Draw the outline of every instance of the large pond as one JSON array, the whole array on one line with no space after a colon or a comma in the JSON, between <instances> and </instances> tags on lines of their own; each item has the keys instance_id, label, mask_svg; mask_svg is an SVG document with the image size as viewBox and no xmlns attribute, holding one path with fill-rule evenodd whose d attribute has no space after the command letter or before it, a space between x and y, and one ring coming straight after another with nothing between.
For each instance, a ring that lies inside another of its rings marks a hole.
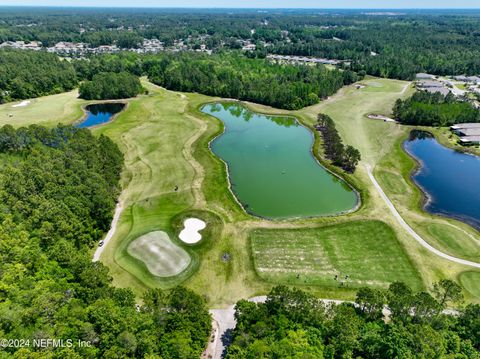
<instances>
[{"instance_id":1,"label":"large pond","mask_svg":"<svg viewBox=\"0 0 480 359\"><path fill-rule=\"evenodd\" d=\"M253 112L236 103L215 103L205 105L201 110L221 120L225 126L225 132L212 141L211 148L214 153L227 163L232 189L238 200L249 213L266 218L283 218L306 217L336 214L352 210L357 204L358 196L346 183L323 168L312 155L313 134L291 117L268 116Z\"/></svg>"},{"instance_id":2,"label":"large pond","mask_svg":"<svg viewBox=\"0 0 480 359\"><path fill-rule=\"evenodd\" d=\"M125 104L121 103L104 103L100 104L95 104L89 105L85 107L86 112L86 116L84 120L75 126L80 128L96 126L107 122L111 120L112 116L120 112L125 108Z\"/></svg>"},{"instance_id":3,"label":"large pond","mask_svg":"<svg viewBox=\"0 0 480 359\"><path fill-rule=\"evenodd\" d=\"M480 157L458 152L440 145L431 134L423 131L412 131L409 138L404 144L406 151L420 162L420 168L413 176L414 181L421 187L428 198L424 208L431 213L439 214L459 219L480 229Z\"/></svg>"}]
</instances>

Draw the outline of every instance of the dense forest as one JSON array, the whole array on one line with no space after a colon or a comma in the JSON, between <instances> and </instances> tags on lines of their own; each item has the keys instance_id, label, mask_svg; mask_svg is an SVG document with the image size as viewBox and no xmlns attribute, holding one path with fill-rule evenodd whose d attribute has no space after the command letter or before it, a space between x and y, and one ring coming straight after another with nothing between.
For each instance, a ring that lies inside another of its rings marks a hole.
<instances>
[{"instance_id":1,"label":"dense forest","mask_svg":"<svg viewBox=\"0 0 480 359\"><path fill-rule=\"evenodd\" d=\"M140 81L138 77L129 73L125 72L116 73L112 72L102 72L93 76L92 80L84 82L79 86L79 97L88 100L122 99L134 97L143 91Z\"/></svg>"},{"instance_id":2,"label":"dense forest","mask_svg":"<svg viewBox=\"0 0 480 359\"><path fill-rule=\"evenodd\" d=\"M462 300L458 285L448 280L443 280L435 285L435 297L425 292L415 293L403 283L393 283L387 291L363 288L358 291L355 303L345 303L338 305L326 305L319 299L298 289L289 289L285 287L276 287L270 292L265 303L255 303L244 300L237 302L235 309L236 327L233 331L233 341L227 352L227 359L254 358L362 358L368 359L415 358L431 359L438 358L480 359L480 304L470 304L456 316L441 314L445 306ZM384 320L382 311L386 304L390 311L388 320Z\"/></svg>"},{"instance_id":3,"label":"dense forest","mask_svg":"<svg viewBox=\"0 0 480 359\"><path fill-rule=\"evenodd\" d=\"M332 118L324 114L318 114L317 119L317 123L315 126L316 130L321 132L323 141L323 146L325 153L325 157L330 160L331 160L333 165L340 167L346 171L353 173L355 170L357 165L361 158L360 152L357 149L350 145L345 146L336 128L335 123Z\"/></svg>"},{"instance_id":4,"label":"dense forest","mask_svg":"<svg viewBox=\"0 0 480 359\"><path fill-rule=\"evenodd\" d=\"M181 41L192 49L197 49L201 44L214 51L240 49L247 39L258 46L253 55L262 57L269 53L289 55L312 56L351 61L352 70L359 72L363 70L372 75L412 80L416 72L426 72L442 75L480 75L480 13L475 10L429 10L405 10L387 13L358 10L324 10L320 13L306 10L281 10L262 12L251 10L229 10L153 9L146 10L98 9L19 9L12 8L3 10L0 16L0 41L41 41L45 47L61 41L83 42L92 47L115 44L121 48L136 48L143 39L160 39L167 47Z\"/></svg>"},{"instance_id":5,"label":"dense forest","mask_svg":"<svg viewBox=\"0 0 480 359\"><path fill-rule=\"evenodd\" d=\"M456 123L480 122L480 111L467 101L461 101L455 98L451 93L445 96L437 92L432 94L424 91L419 91L406 100L397 99L393 111L394 116L400 123L411 125L434 126L450 126Z\"/></svg>"},{"instance_id":6,"label":"dense forest","mask_svg":"<svg viewBox=\"0 0 480 359\"><path fill-rule=\"evenodd\" d=\"M330 70L321 65L315 67L305 66L284 66L272 64L263 60L255 59L248 59L242 56L226 54L222 55L200 56L196 54L185 53L176 55L151 56L144 61L144 68L146 73L151 81L172 90L190 92L199 92L208 95L245 100L286 109L297 109L317 103L321 99L333 94L344 85L357 81L357 75L349 71Z\"/></svg>"},{"instance_id":7,"label":"dense forest","mask_svg":"<svg viewBox=\"0 0 480 359\"><path fill-rule=\"evenodd\" d=\"M42 52L0 50L0 60L9 65L0 69L0 89L4 95L4 100L24 99L71 89L81 81L85 81L80 87L80 96L85 99L112 99L132 97L143 91L137 76L146 75L152 82L172 90L203 93L209 95L246 100L287 109L297 109L317 103L321 99L333 94L344 85L357 81L358 77L356 73L348 70L342 71L328 69L322 65L310 66L276 65L262 59L248 59L240 54L228 53L209 55L188 52L180 53L162 53L155 55L141 55L132 53L108 54L70 61L60 61L55 55ZM35 69L35 74L32 81L27 81L28 74ZM38 68L29 66L27 62L42 63ZM8 72L9 68L18 68L19 72Z\"/></svg>"},{"instance_id":8,"label":"dense forest","mask_svg":"<svg viewBox=\"0 0 480 359\"><path fill-rule=\"evenodd\" d=\"M23 99L36 97L68 91L77 86L77 82L76 73L72 65L67 61L59 59L56 55L43 52L17 51L6 49L0 49L0 104L6 102L18 99Z\"/></svg>"},{"instance_id":9,"label":"dense forest","mask_svg":"<svg viewBox=\"0 0 480 359\"><path fill-rule=\"evenodd\" d=\"M203 299L193 292L180 287L168 292L150 290L145 294L142 306L137 309L133 292L129 289L114 288L106 267L99 262L92 263L90 251L109 227L118 192L118 182L124 158L117 146L105 136L95 137L88 130L65 126L49 129L38 126L15 129L6 124L0 131L0 335L2 339L23 339L31 344L2 344L3 357L39 357L64 358L108 358L158 356L166 358L185 358L198 357L206 345L210 332L210 317ZM64 339L65 345L59 348L40 348L33 345L33 339L50 339ZM88 345L79 346L77 340L85 341ZM66 339L74 340L70 346Z\"/></svg>"}]
</instances>

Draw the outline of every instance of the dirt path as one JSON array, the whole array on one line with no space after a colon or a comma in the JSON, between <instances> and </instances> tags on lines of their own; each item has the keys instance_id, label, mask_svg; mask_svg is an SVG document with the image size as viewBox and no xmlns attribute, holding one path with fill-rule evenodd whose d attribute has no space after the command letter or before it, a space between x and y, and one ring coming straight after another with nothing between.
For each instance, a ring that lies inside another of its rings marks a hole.
<instances>
[{"instance_id":1,"label":"dirt path","mask_svg":"<svg viewBox=\"0 0 480 359\"><path fill-rule=\"evenodd\" d=\"M368 175L374 186L389 208L393 215L404 229L421 245L429 251L433 253L438 256L453 262L477 268L480 268L480 263L470 261L455 257L447 254L437 249L432 246L427 242L410 227L401 216L393 204L386 195L377 181L373 175L372 171L370 166L367 166Z\"/></svg>"},{"instance_id":2,"label":"dirt path","mask_svg":"<svg viewBox=\"0 0 480 359\"><path fill-rule=\"evenodd\" d=\"M403 95L405 93L412 83L410 82L405 85L400 93Z\"/></svg>"},{"instance_id":3,"label":"dirt path","mask_svg":"<svg viewBox=\"0 0 480 359\"><path fill-rule=\"evenodd\" d=\"M121 214L123 210L123 206L121 202L117 203L117 204L110 228L105 237L103 240L104 243L103 246L97 248L94 254L92 261L94 262L99 261L101 255L103 251L114 234Z\"/></svg>"}]
</instances>

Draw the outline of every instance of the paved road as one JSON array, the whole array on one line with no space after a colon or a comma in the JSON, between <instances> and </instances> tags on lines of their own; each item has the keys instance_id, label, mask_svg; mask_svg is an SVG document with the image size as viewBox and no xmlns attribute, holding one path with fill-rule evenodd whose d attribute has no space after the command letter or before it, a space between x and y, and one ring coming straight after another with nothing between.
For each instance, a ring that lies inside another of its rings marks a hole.
<instances>
[{"instance_id":1,"label":"paved road","mask_svg":"<svg viewBox=\"0 0 480 359\"><path fill-rule=\"evenodd\" d=\"M94 254L93 259L92 261L95 262L99 260L102 253L105 248L110 240L113 236L115 232L123 207L121 203L117 203L117 204L110 228L104 239L103 238L104 243L102 247L97 247L97 248Z\"/></svg>"},{"instance_id":2,"label":"paved road","mask_svg":"<svg viewBox=\"0 0 480 359\"><path fill-rule=\"evenodd\" d=\"M477 268L480 268L480 263L470 261L455 257L447 254L437 249L432 246L427 242L410 227L401 216L392 203L386 195L372 173L371 167L367 166L368 175L378 192L385 202L394 216L403 228L420 244L429 251L437 255L438 256L453 262Z\"/></svg>"}]
</instances>

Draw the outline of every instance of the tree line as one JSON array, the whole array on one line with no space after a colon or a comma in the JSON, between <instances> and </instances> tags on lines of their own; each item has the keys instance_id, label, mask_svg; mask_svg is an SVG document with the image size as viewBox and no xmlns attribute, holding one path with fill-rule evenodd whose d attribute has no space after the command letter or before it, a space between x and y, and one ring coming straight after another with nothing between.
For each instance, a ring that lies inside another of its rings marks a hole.
<instances>
[{"instance_id":1,"label":"tree line","mask_svg":"<svg viewBox=\"0 0 480 359\"><path fill-rule=\"evenodd\" d=\"M325 114L318 114L317 119L317 123L314 128L322 134L323 146L325 153L325 157L330 160L331 160L333 165L340 167L345 171L353 173L355 170L358 163L361 159L361 154L357 149L350 145L345 146L337 130L334 122L332 118Z\"/></svg>"},{"instance_id":2,"label":"tree line","mask_svg":"<svg viewBox=\"0 0 480 359\"><path fill-rule=\"evenodd\" d=\"M237 54L200 55L188 53L181 54L156 56L147 57L145 61L145 71L151 81L172 90L190 92L198 92L209 95L245 100L290 110L297 109L317 103L321 99L333 94L344 85L357 81L357 75L348 71L330 70L321 65L313 67L309 66L285 66L272 64L264 60L254 59L249 59Z\"/></svg>"},{"instance_id":3,"label":"tree line","mask_svg":"<svg viewBox=\"0 0 480 359\"><path fill-rule=\"evenodd\" d=\"M363 358L367 359L414 358L432 359L437 358L454 358L471 359L480 358L480 304L471 304L460 310L457 316L443 314L442 310L448 305L457 305L462 299L460 287L450 280L443 280L435 284L434 296L426 292L415 293L406 285L400 282L392 283L387 290L363 288L357 292L355 303L347 303L327 305L314 296L299 289L292 289L282 286L273 288L264 303L256 303L243 300L236 303L235 310L235 317L237 324L232 334L232 344L227 348L227 359L253 358ZM387 320L382 313L385 307L389 310Z\"/></svg>"},{"instance_id":4,"label":"tree line","mask_svg":"<svg viewBox=\"0 0 480 359\"><path fill-rule=\"evenodd\" d=\"M133 290L113 287L107 267L91 260L91 251L109 228L119 189L118 183L123 162L123 155L112 141L104 136L94 137L89 130L60 125L50 129L38 126L15 129L7 125L0 129L0 335L1 339L54 339L73 340L73 346L41 348L32 346L7 346L2 348L3 357L100 358L154 357L173 358L188 358L199 357L207 343L211 328L211 320L204 299L190 290L180 287L167 291L153 289L146 292L141 306L137 306ZM77 346L78 339L90 345Z\"/></svg>"},{"instance_id":5,"label":"tree line","mask_svg":"<svg viewBox=\"0 0 480 359\"><path fill-rule=\"evenodd\" d=\"M117 99L131 98L136 96L144 91L142 86L138 77L129 73L125 72L116 73L112 72L102 72L93 76L92 80L81 83L79 89L79 97L88 100Z\"/></svg>"},{"instance_id":6,"label":"tree line","mask_svg":"<svg viewBox=\"0 0 480 359\"><path fill-rule=\"evenodd\" d=\"M0 104L2 103L20 99L32 98L69 91L76 87L78 83L76 73L72 65L67 61L59 59L56 55L43 52L19 51L7 49L0 49Z\"/></svg>"},{"instance_id":7,"label":"tree line","mask_svg":"<svg viewBox=\"0 0 480 359\"><path fill-rule=\"evenodd\" d=\"M456 123L480 122L480 111L473 106L470 102L456 99L454 95L450 93L445 96L438 92L434 93L430 93L425 91L418 91L409 98L404 100L398 99L394 105L393 112L395 119L404 124L410 125L433 126L450 126Z\"/></svg>"},{"instance_id":8,"label":"tree line","mask_svg":"<svg viewBox=\"0 0 480 359\"><path fill-rule=\"evenodd\" d=\"M208 95L232 98L250 101L286 109L297 109L317 103L321 99L333 94L344 85L357 81L358 77L356 73L349 71L330 70L321 65L313 66L276 65L262 59L249 59L237 53L224 53L209 56L197 53L162 53L154 55L141 55L133 53L112 54L68 61L58 60L55 55L39 52L0 50L0 60L9 65L0 70L0 90L3 94L4 101L34 97L68 90L77 85L79 81L85 81L80 87L80 97L87 99L110 99L130 97L142 92L138 76L146 75L154 83L172 90L202 93ZM27 75L33 71L40 81L27 81ZM38 67L28 64L40 62ZM10 67L19 71L10 71Z\"/></svg>"}]
</instances>

